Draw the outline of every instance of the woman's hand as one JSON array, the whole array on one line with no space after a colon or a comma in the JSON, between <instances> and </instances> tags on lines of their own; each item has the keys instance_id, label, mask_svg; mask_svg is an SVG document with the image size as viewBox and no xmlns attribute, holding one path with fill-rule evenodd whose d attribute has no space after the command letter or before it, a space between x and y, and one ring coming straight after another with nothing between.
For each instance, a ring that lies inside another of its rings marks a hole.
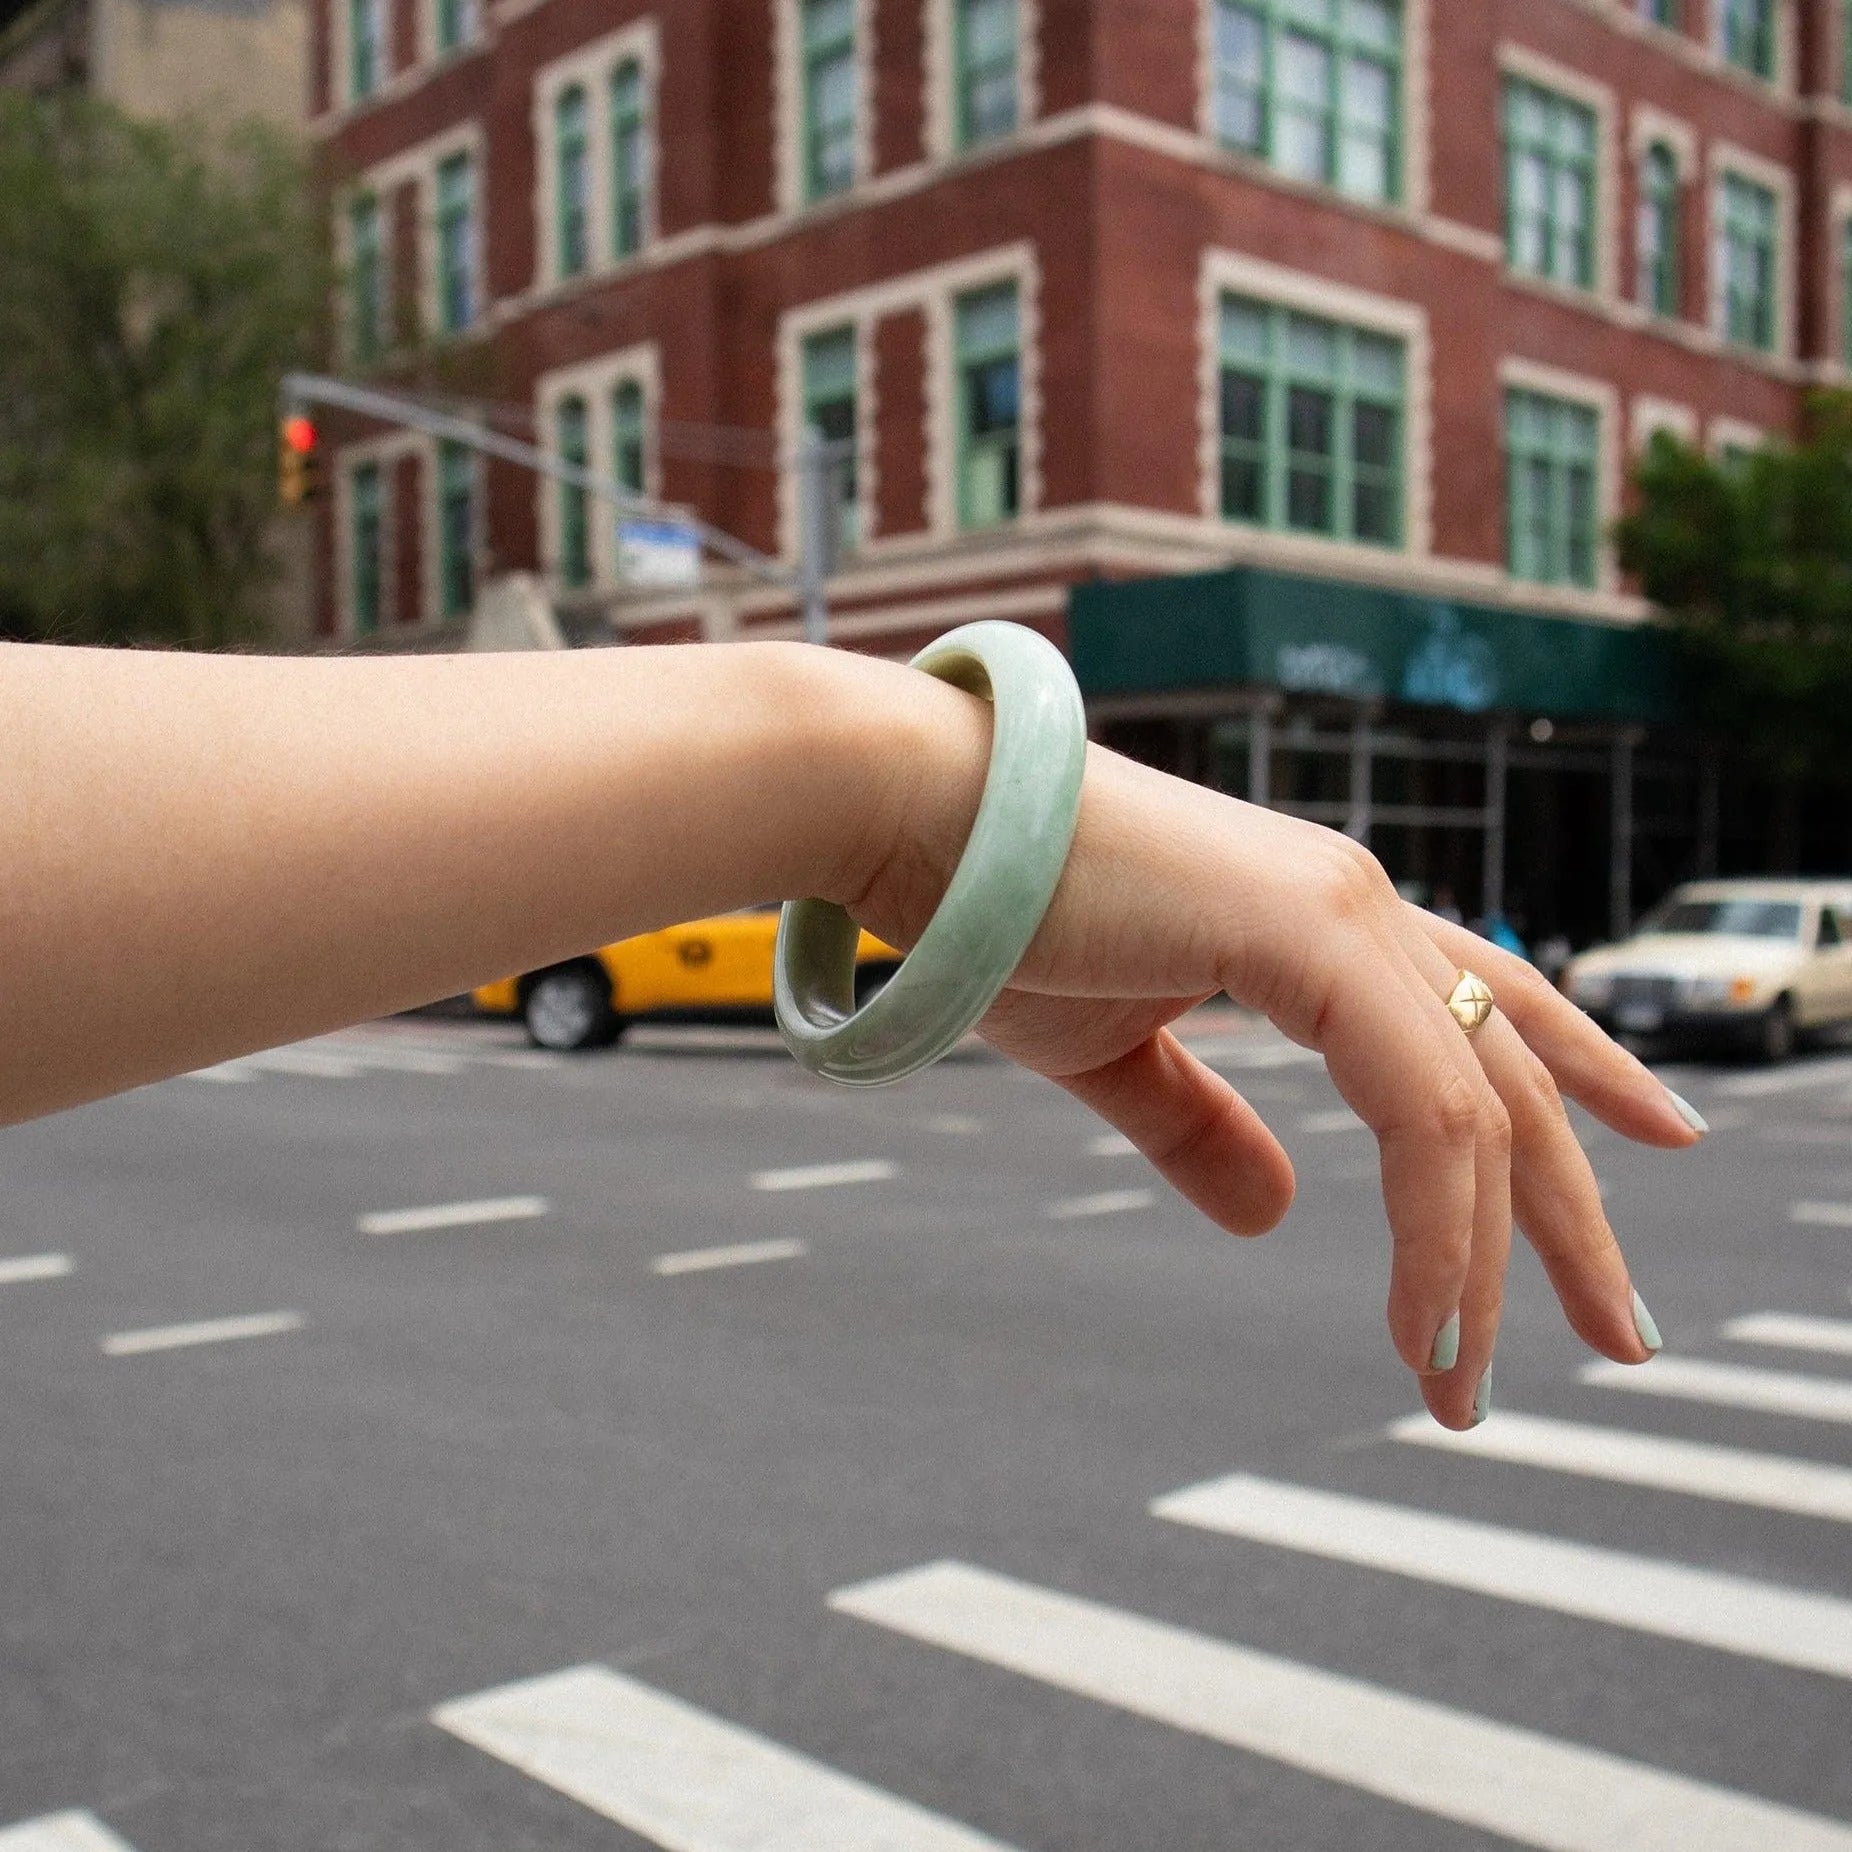
<instances>
[{"instance_id":1,"label":"woman's hand","mask_svg":"<svg viewBox=\"0 0 1852 1852\"><path fill-rule=\"evenodd\" d=\"M1127 1136L1181 1193L1231 1233L1260 1234L1281 1220L1295 1193L1292 1166L1276 1138L1227 1081L1191 1055L1167 1025L1217 993L1263 1012L1293 1040L1322 1053L1340 1093L1377 1137L1393 1250L1388 1320L1395 1345L1444 1425L1468 1427L1493 1354L1513 1219L1538 1251L1572 1325L1599 1353L1630 1363L1652 1355L1636 1324L1631 1283L1591 1171L1562 1109L1565 1093L1631 1139L1674 1148L1698 1139L1664 1087L1522 961L1402 901L1374 857L1341 834L1205 790L1092 748L1073 850L1052 906L1022 966L981 1027L998 1050L1065 1087ZM920 678L917 750L903 754L884 846L851 910L872 930L904 946L918 935L950 876L981 790L988 726L980 704ZM1444 1004L1462 966L1487 979L1498 1005L1470 1042ZM1457 1358L1445 1369L1451 1319L1459 1314Z\"/></svg>"}]
</instances>

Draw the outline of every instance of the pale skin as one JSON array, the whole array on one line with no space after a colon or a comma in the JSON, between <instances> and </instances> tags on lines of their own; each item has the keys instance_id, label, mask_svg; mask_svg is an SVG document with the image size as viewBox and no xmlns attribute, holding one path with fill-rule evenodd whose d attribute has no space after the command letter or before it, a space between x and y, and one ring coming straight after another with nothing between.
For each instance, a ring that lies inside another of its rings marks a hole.
<instances>
[{"instance_id":1,"label":"pale skin","mask_svg":"<svg viewBox=\"0 0 1852 1852\"><path fill-rule=\"evenodd\" d=\"M911 944L941 894L974 815L987 762L988 707L944 684L888 662L783 643L503 656L295 660L0 646L0 1121L6 1124L439 997L667 923L786 895L834 899L891 943ZM1438 1421L1462 1429L1492 1354L1514 1219L1539 1254L1573 1328L1602 1355L1643 1363L1626 1265L1562 1103L1567 1095L1629 1139L1674 1150L1698 1139L1659 1083L1520 961L1400 901L1375 860L1341 836L1162 775L1093 747L1067 872L1028 956L981 1029L1002 1053L1055 1081L1129 1137L1171 1185L1224 1230L1254 1236L1279 1223L1295 1192L1288 1156L1231 1084L1191 1056L1167 1026L1201 1000L1226 993L1324 1056L1339 1092L1376 1135L1392 1242L1389 1333ZM1489 980L1499 1009L1470 1043L1443 1004L1462 966ZM1462 1333L1453 1368L1429 1368L1436 1332L1457 1309Z\"/></svg>"}]
</instances>

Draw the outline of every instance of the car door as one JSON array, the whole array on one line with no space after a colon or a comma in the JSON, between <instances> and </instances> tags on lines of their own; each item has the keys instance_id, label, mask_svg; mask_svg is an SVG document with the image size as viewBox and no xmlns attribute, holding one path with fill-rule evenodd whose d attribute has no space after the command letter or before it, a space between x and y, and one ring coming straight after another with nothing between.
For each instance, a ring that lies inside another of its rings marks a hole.
<instances>
[{"instance_id":1,"label":"car door","mask_svg":"<svg viewBox=\"0 0 1852 1852\"><path fill-rule=\"evenodd\" d=\"M1852 906L1842 902L1828 902L1822 909L1815 956L1821 1020L1852 1020Z\"/></svg>"}]
</instances>

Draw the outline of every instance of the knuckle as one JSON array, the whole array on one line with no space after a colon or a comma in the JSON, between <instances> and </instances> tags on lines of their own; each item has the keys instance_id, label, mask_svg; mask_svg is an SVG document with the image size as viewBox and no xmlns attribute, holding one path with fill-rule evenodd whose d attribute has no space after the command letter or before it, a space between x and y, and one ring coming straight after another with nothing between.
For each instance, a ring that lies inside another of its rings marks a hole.
<instances>
[{"instance_id":1,"label":"knuckle","mask_svg":"<svg viewBox=\"0 0 1852 1852\"><path fill-rule=\"evenodd\" d=\"M1561 1090L1553 1074L1542 1061L1533 1056L1526 1062L1525 1081L1529 1110L1546 1118L1561 1117L1564 1111Z\"/></svg>"},{"instance_id":2,"label":"knuckle","mask_svg":"<svg viewBox=\"0 0 1852 1852\"><path fill-rule=\"evenodd\" d=\"M1354 919L1378 906L1389 886L1384 868L1370 852L1350 838L1331 831L1325 846L1325 858L1319 884L1327 909L1342 918Z\"/></svg>"},{"instance_id":3,"label":"knuckle","mask_svg":"<svg viewBox=\"0 0 1852 1852\"><path fill-rule=\"evenodd\" d=\"M1485 1102L1481 1091L1460 1074L1450 1070L1441 1077L1427 1105L1426 1115L1431 1135L1439 1143L1454 1151L1475 1144L1480 1134Z\"/></svg>"}]
</instances>

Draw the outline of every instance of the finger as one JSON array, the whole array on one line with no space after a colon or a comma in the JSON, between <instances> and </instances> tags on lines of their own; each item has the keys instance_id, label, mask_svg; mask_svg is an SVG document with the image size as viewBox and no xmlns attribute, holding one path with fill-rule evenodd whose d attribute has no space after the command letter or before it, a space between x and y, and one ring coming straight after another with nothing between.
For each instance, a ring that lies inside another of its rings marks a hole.
<instances>
[{"instance_id":1,"label":"finger","mask_svg":"<svg viewBox=\"0 0 1852 1852\"><path fill-rule=\"evenodd\" d=\"M1405 903L1407 915L1454 966L1470 969L1485 977L1514 1028L1553 1074L1562 1092L1579 1102L1611 1128L1634 1140L1669 1148L1688 1148L1705 1134L1701 1118L1694 1124L1682 1104L1641 1062L1617 1044L1527 962L1454 924Z\"/></svg>"},{"instance_id":2,"label":"finger","mask_svg":"<svg viewBox=\"0 0 1852 1852\"><path fill-rule=\"evenodd\" d=\"M1289 1158L1267 1126L1227 1081L1192 1055L1168 1029L1162 1029L1129 1052L1082 1073L1058 1077L1058 1084L1120 1131L1148 1159L1169 1184L1224 1229L1240 1235L1258 1235L1276 1226L1292 1202L1296 1182Z\"/></svg>"}]
</instances>

